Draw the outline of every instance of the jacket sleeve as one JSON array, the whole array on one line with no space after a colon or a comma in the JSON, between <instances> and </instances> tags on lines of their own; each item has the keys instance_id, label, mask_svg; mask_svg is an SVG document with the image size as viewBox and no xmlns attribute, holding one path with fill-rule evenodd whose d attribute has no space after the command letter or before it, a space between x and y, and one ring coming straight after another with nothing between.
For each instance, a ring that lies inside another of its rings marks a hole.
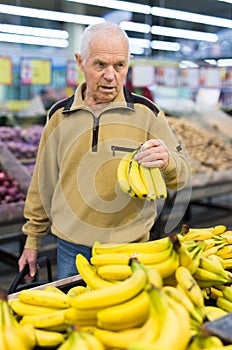
<instances>
[{"instance_id":1,"label":"jacket sleeve","mask_svg":"<svg viewBox=\"0 0 232 350\"><path fill-rule=\"evenodd\" d=\"M41 243L41 239L49 232L50 224L50 206L54 189L56 185L58 173L57 168L56 151L57 147L55 138L52 131L52 122L49 122L44 128L41 138L34 170L33 174L26 198L24 211L24 215L26 222L22 228L23 233L27 236L25 248L32 249L38 249Z\"/></svg>"}]
</instances>

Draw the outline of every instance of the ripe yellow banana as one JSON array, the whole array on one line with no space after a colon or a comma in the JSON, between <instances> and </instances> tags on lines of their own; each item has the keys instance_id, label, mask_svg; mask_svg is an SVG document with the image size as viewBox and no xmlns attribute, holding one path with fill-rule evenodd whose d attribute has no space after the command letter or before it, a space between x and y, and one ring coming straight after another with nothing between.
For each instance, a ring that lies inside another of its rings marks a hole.
<instances>
[{"instance_id":1,"label":"ripe yellow banana","mask_svg":"<svg viewBox=\"0 0 232 350\"><path fill-rule=\"evenodd\" d=\"M54 297L54 292L45 290L43 289L39 290L33 289L26 289L21 291L20 291L18 295L18 299L22 302L33 305L44 306L44 307L63 308L67 308L69 305L69 297L64 293L56 293Z\"/></svg>"},{"instance_id":2,"label":"ripe yellow banana","mask_svg":"<svg viewBox=\"0 0 232 350\"><path fill-rule=\"evenodd\" d=\"M210 248L206 250L205 249L202 253L202 256L207 257L208 257L213 254L216 254L217 256L217 253L220 249L226 245L226 243L225 242L221 242L223 243L216 244Z\"/></svg>"},{"instance_id":3,"label":"ripe yellow banana","mask_svg":"<svg viewBox=\"0 0 232 350\"><path fill-rule=\"evenodd\" d=\"M71 298L76 296L82 293L86 292L87 288L87 287L79 285L77 286L75 286L69 289L67 293L67 296L71 297Z\"/></svg>"},{"instance_id":4,"label":"ripe yellow banana","mask_svg":"<svg viewBox=\"0 0 232 350\"><path fill-rule=\"evenodd\" d=\"M222 264L224 269L227 270L231 270L232 268L232 258L228 258L226 259L222 258Z\"/></svg>"},{"instance_id":5,"label":"ripe yellow banana","mask_svg":"<svg viewBox=\"0 0 232 350\"><path fill-rule=\"evenodd\" d=\"M95 307L98 305L99 307L115 305L123 302L132 298L140 292L145 286L147 281L147 277L145 272L136 258L132 258L130 264L131 264L132 274L130 277L125 280L113 285L81 294L76 297L72 299L72 306L82 309L87 309Z\"/></svg>"},{"instance_id":6,"label":"ripe yellow banana","mask_svg":"<svg viewBox=\"0 0 232 350\"><path fill-rule=\"evenodd\" d=\"M221 262L217 259L219 257L215 256L216 258L216 259L212 256L208 256L210 257L201 257L200 260L199 268L201 268L207 270L216 274L220 275L226 279L224 280L230 280L227 273L222 266Z\"/></svg>"},{"instance_id":7,"label":"ripe yellow banana","mask_svg":"<svg viewBox=\"0 0 232 350\"><path fill-rule=\"evenodd\" d=\"M147 201L153 203L156 201L156 189L154 185L154 180L153 182L152 175L150 169L151 168L145 168L145 167L141 165L139 166L140 174L140 175L144 183L145 183L148 190L148 192L146 198Z\"/></svg>"},{"instance_id":8,"label":"ripe yellow banana","mask_svg":"<svg viewBox=\"0 0 232 350\"><path fill-rule=\"evenodd\" d=\"M206 305L205 308L205 315L208 321L213 321L224 316L228 314L228 312L217 306L210 305Z\"/></svg>"},{"instance_id":9,"label":"ripe yellow banana","mask_svg":"<svg viewBox=\"0 0 232 350\"><path fill-rule=\"evenodd\" d=\"M33 305L31 304L25 303L17 299L13 299L10 303L10 305L12 309L16 314L20 316L29 315L38 315L43 314L50 313L56 310L59 310L59 308L50 308L37 305Z\"/></svg>"},{"instance_id":10,"label":"ripe yellow banana","mask_svg":"<svg viewBox=\"0 0 232 350\"><path fill-rule=\"evenodd\" d=\"M187 268L183 266L179 266L176 270L175 275L177 281L183 289L192 302L201 309L204 308L204 300L203 295L201 289L198 284L194 277L193 277L191 273Z\"/></svg>"},{"instance_id":11,"label":"ripe yellow banana","mask_svg":"<svg viewBox=\"0 0 232 350\"><path fill-rule=\"evenodd\" d=\"M105 348L102 342L100 342L100 340L92 334L87 332L81 332L81 334L82 338L86 341L88 349L89 350L105 350Z\"/></svg>"},{"instance_id":12,"label":"ripe yellow banana","mask_svg":"<svg viewBox=\"0 0 232 350\"><path fill-rule=\"evenodd\" d=\"M132 272L130 266L126 265L112 264L107 264L109 265L105 265L99 266L97 268L97 274L102 278L109 281L121 281L131 276Z\"/></svg>"},{"instance_id":13,"label":"ripe yellow banana","mask_svg":"<svg viewBox=\"0 0 232 350\"><path fill-rule=\"evenodd\" d=\"M143 291L133 298L123 303L113 306L105 308L97 314L98 326L105 329L116 330L125 328L129 328L128 325L129 323L131 327L137 327L142 325L148 317L150 308L150 303L148 293ZM106 327L109 325L111 327Z\"/></svg>"},{"instance_id":14,"label":"ripe yellow banana","mask_svg":"<svg viewBox=\"0 0 232 350\"><path fill-rule=\"evenodd\" d=\"M210 349L219 349L223 348L223 342L218 337L210 335L205 336L202 332L198 332L192 339L190 344L188 348L188 350Z\"/></svg>"},{"instance_id":15,"label":"ripe yellow banana","mask_svg":"<svg viewBox=\"0 0 232 350\"><path fill-rule=\"evenodd\" d=\"M216 253L216 255L217 255L223 258L223 259L232 258L232 245L230 244L226 244L228 245L225 245L219 249L218 250Z\"/></svg>"},{"instance_id":16,"label":"ripe yellow banana","mask_svg":"<svg viewBox=\"0 0 232 350\"><path fill-rule=\"evenodd\" d=\"M113 285L112 284L112 283L103 279L97 274L96 269L94 269L86 258L81 254L77 254L76 257L76 265L77 269L85 283L90 287L93 289L99 289Z\"/></svg>"},{"instance_id":17,"label":"ripe yellow banana","mask_svg":"<svg viewBox=\"0 0 232 350\"><path fill-rule=\"evenodd\" d=\"M157 167L153 167L155 168L150 168L151 175L155 189L156 197L160 199L163 199L167 198L167 191L166 184L164 180L163 176L160 169Z\"/></svg>"},{"instance_id":18,"label":"ripe yellow banana","mask_svg":"<svg viewBox=\"0 0 232 350\"><path fill-rule=\"evenodd\" d=\"M159 327L158 320L158 316L156 311L153 306L151 306L149 315L147 319L141 327L130 328L130 329L119 331L118 332L102 329L97 327L93 327L92 330L93 334L104 344L106 348L115 349L128 349L129 344L132 342L147 343L151 343L158 335Z\"/></svg>"},{"instance_id":19,"label":"ripe yellow banana","mask_svg":"<svg viewBox=\"0 0 232 350\"><path fill-rule=\"evenodd\" d=\"M141 179L140 170L140 166L138 162L132 158L130 162L129 168L129 172L128 177L129 183L132 189L137 196L141 199L145 199L148 193L148 189L146 183L144 183L142 177Z\"/></svg>"},{"instance_id":20,"label":"ripe yellow banana","mask_svg":"<svg viewBox=\"0 0 232 350\"><path fill-rule=\"evenodd\" d=\"M182 304L186 309L189 313L191 317L195 319L199 324L199 325L202 324L203 320L203 315L196 307L183 290L182 288L177 288L173 286L164 286L163 289L166 294L171 298Z\"/></svg>"},{"instance_id":21,"label":"ripe yellow banana","mask_svg":"<svg viewBox=\"0 0 232 350\"><path fill-rule=\"evenodd\" d=\"M86 325L96 325L97 321L97 313L103 309L98 307L94 308L88 310L78 309L74 307L71 307L66 310L64 315L65 317L65 323L68 324L75 324L78 326L85 324Z\"/></svg>"},{"instance_id":22,"label":"ripe yellow banana","mask_svg":"<svg viewBox=\"0 0 232 350\"><path fill-rule=\"evenodd\" d=\"M159 333L156 339L149 343L135 343L128 346L128 350L144 350L161 349L184 350L189 342L191 336L190 329L190 320L189 315L186 309L179 303L170 298L161 290L154 288L149 293L151 300L159 316Z\"/></svg>"},{"instance_id":23,"label":"ripe yellow banana","mask_svg":"<svg viewBox=\"0 0 232 350\"><path fill-rule=\"evenodd\" d=\"M117 170L117 176L118 182L120 187L123 192L127 193L133 197L134 195L135 197L135 193L132 189L129 182L128 177L130 162L134 155L134 152L129 152L125 154L125 155L120 161Z\"/></svg>"},{"instance_id":24,"label":"ripe yellow banana","mask_svg":"<svg viewBox=\"0 0 232 350\"><path fill-rule=\"evenodd\" d=\"M184 239L187 240L204 240L213 238L213 234L214 235L210 230L206 229L189 229L189 231L184 235Z\"/></svg>"},{"instance_id":25,"label":"ripe yellow banana","mask_svg":"<svg viewBox=\"0 0 232 350\"><path fill-rule=\"evenodd\" d=\"M229 313L232 312L232 302L225 297L223 295L222 297L218 297L216 301L216 306L217 306L225 311Z\"/></svg>"},{"instance_id":26,"label":"ripe yellow banana","mask_svg":"<svg viewBox=\"0 0 232 350\"><path fill-rule=\"evenodd\" d=\"M95 245L94 252L93 256L100 254L123 253L127 254L146 253L153 253L155 254L162 251L167 249L172 243L170 237L164 237L159 239L150 241L142 242L122 243L114 244L108 243Z\"/></svg>"},{"instance_id":27,"label":"ripe yellow banana","mask_svg":"<svg viewBox=\"0 0 232 350\"><path fill-rule=\"evenodd\" d=\"M232 286L226 286L222 289L222 293L225 298L232 302Z\"/></svg>"},{"instance_id":28,"label":"ripe yellow banana","mask_svg":"<svg viewBox=\"0 0 232 350\"><path fill-rule=\"evenodd\" d=\"M35 328L48 329L46 328L62 325L65 323L65 313L66 309L61 309L63 310L54 311L49 314L33 315L27 315L23 316L20 322L20 323L24 325L27 324L32 324Z\"/></svg>"},{"instance_id":29,"label":"ripe yellow banana","mask_svg":"<svg viewBox=\"0 0 232 350\"><path fill-rule=\"evenodd\" d=\"M61 344L65 341L65 335L59 332L49 331L35 328L36 345L42 347L56 347Z\"/></svg>"},{"instance_id":30,"label":"ripe yellow banana","mask_svg":"<svg viewBox=\"0 0 232 350\"><path fill-rule=\"evenodd\" d=\"M160 274L163 279L165 279L173 275L178 267L179 265L179 259L177 253L173 250L171 255L170 256L166 261L162 261L162 262L150 265L151 264L145 265L148 267L152 269L155 269Z\"/></svg>"},{"instance_id":31,"label":"ripe yellow banana","mask_svg":"<svg viewBox=\"0 0 232 350\"><path fill-rule=\"evenodd\" d=\"M109 265L109 264L128 265L129 259L132 257L128 254L120 253L112 253L110 254L101 254L93 256L90 260L92 265L96 266ZM157 254L149 253L138 253L132 254L132 256L136 256L137 259L142 263L146 265L151 265L163 262L170 258L173 252L173 247L171 246L166 249L163 251L155 253Z\"/></svg>"},{"instance_id":32,"label":"ripe yellow banana","mask_svg":"<svg viewBox=\"0 0 232 350\"><path fill-rule=\"evenodd\" d=\"M1 330L1 336L2 348L0 349L7 350L32 350L35 344L32 344L30 339L27 335L24 330L14 317L12 312L11 311L9 306L7 300L2 300L0 301L1 313L1 323L2 321Z\"/></svg>"},{"instance_id":33,"label":"ripe yellow banana","mask_svg":"<svg viewBox=\"0 0 232 350\"><path fill-rule=\"evenodd\" d=\"M147 284L145 289L148 291L152 288L162 288L163 286L163 279L160 273L154 268L150 268L144 265L145 271L146 269L147 279Z\"/></svg>"},{"instance_id":34,"label":"ripe yellow banana","mask_svg":"<svg viewBox=\"0 0 232 350\"><path fill-rule=\"evenodd\" d=\"M201 288L209 287L219 285L221 285L225 283L231 282L231 280L229 276L223 276L205 269L198 267L193 275L194 278L197 282Z\"/></svg>"}]
</instances>

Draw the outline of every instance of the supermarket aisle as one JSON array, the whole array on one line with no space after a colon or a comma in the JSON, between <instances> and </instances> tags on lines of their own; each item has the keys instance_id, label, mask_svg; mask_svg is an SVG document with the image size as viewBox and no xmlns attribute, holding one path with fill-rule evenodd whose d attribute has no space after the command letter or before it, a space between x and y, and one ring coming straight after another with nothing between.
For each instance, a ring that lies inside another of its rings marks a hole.
<instances>
[{"instance_id":1,"label":"supermarket aisle","mask_svg":"<svg viewBox=\"0 0 232 350\"><path fill-rule=\"evenodd\" d=\"M192 205L189 220L183 222L193 227L203 227L212 226L220 224L226 225L228 230L232 230L232 194L227 196L223 196L212 199L211 202L212 207L206 206L204 202L200 205ZM56 280L56 241L54 236L50 235L44 239L41 254L46 256L50 259L52 266L53 280ZM0 261L0 287L8 290L11 284L15 278L17 274L17 266L10 266L4 263ZM4 246L4 249L8 249L11 253L18 253L18 244L16 241ZM47 276L46 268L42 268L39 272L39 281L46 280ZM219 205L228 208L227 210L214 207L212 205ZM180 227L175 229L175 232L179 232L178 231Z\"/></svg>"}]
</instances>

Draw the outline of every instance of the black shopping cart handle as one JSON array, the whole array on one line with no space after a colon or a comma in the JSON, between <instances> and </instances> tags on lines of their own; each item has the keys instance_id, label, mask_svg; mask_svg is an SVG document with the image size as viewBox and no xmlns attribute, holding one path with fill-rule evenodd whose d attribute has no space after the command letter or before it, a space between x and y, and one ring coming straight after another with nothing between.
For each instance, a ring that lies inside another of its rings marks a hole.
<instances>
[{"instance_id":1,"label":"black shopping cart handle","mask_svg":"<svg viewBox=\"0 0 232 350\"><path fill-rule=\"evenodd\" d=\"M8 294L11 294L19 291L26 288L31 288L48 282L52 282L52 272L50 260L45 256L41 256L37 258L36 263L40 268L45 262L47 269L47 282L42 282L34 281L30 283L22 284L23 280L24 280L25 276L29 274L29 266L27 263L25 266L16 276L8 290Z\"/></svg>"}]
</instances>

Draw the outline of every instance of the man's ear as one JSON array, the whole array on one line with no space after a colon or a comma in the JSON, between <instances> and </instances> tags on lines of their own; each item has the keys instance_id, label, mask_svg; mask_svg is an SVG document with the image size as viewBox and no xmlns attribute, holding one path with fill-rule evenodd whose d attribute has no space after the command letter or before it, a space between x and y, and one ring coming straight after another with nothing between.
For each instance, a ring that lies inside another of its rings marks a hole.
<instances>
[{"instance_id":1,"label":"man's ear","mask_svg":"<svg viewBox=\"0 0 232 350\"><path fill-rule=\"evenodd\" d=\"M83 67L81 55L79 53L75 53L75 58L78 65L81 70L83 70Z\"/></svg>"}]
</instances>

